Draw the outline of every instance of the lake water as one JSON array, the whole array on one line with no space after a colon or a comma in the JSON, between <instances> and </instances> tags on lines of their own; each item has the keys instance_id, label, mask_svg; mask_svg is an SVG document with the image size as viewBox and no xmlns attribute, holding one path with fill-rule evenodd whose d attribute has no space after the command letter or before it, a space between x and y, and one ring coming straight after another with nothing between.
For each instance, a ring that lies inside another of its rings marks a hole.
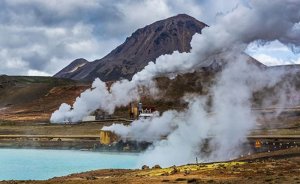
<instances>
[{"instance_id":1,"label":"lake water","mask_svg":"<svg viewBox=\"0 0 300 184\"><path fill-rule=\"evenodd\" d=\"M84 151L62 150L49 150L27 149L0 149L0 180L43 180L58 176L63 176L69 174L99 169L118 168L131 169L136 168L138 154L130 153L110 153L92 152Z\"/></svg>"}]
</instances>

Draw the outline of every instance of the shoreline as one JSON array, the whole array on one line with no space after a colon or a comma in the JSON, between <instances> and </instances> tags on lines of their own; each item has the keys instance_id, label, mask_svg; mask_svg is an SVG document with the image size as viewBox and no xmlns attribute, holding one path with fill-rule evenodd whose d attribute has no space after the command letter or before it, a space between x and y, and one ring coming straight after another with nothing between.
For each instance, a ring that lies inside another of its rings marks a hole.
<instances>
[{"instance_id":1,"label":"shoreline","mask_svg":"<svg viewBox=\"0 0 300 184\"><path fill-rule=\"evenodd\" d=\"M100 137L96 136L82 135L0 135L0 148L13 149L32 149L65 150L75 150L88 151L101 152L134 153L139 153L143 151L147 148L148 144L139 144L135 142L129 141L131 142L125 142L121 141L110 145L105 145L100 143Z\"/></svg>"},{"instance_id":2,"label":"shoreline","mask_svg":"<svg viewBox=\"0 0 300 184\"><path fill-rule=\"evenodd\" d=\"M139 144L134 141L126 141L128 142L121 141L108 145L100 144L100 136L94 135L29 135L19 135L15 134L13 135L0 135L0 148L12 148L35 149L46 149L69 150L77 150L118 152L140 152L146 150L150 143L143 143ZM271 150L271 151L293 147L300 147L300 136L292 135L287 136L279 135L253 135L247 137L248 141L244 144L251 149L259 152ZM257 149L254 144L259 140L261 144L261 148Z\"/></svg>"},{"instance_id":3,"label":"shoreline","mask_svg":"<svg viewBox=\"0 0 300 184\"><path fill-rule=\"evenodd\" d=\"M0 181L1 184L22 183L45 184L65 183L70 184L80 184L129 183L210 183L289 183L300 183L300 148L289 148L291 149L275 151L270 153L258 153L254 155L246 157L242 160L237 159L229 161L205 163L193 164L189 164L164 168L156 167L144 169L102 169L70 174L64 176L54 177L47 180L18 180ZM295 152L297 154L290 155Z\"/></svg>"},{"instance_id":4,"label":"shoreline","mask_svg":"<svg viewBox=\"0 0 300 184\"><path fill-rule=\"evenodd\" d=\"M79 173L108 168L121 169L134 169L139 168L136 163L139 155L135 153L121 153L101 152L97 152L74 150L57 150L35 149L0 149L0 153L1 157L0 162L0 180L42 180L46 181L55 177L60 177L72 174L73 173Z\"/></svg>"}]
</instances>

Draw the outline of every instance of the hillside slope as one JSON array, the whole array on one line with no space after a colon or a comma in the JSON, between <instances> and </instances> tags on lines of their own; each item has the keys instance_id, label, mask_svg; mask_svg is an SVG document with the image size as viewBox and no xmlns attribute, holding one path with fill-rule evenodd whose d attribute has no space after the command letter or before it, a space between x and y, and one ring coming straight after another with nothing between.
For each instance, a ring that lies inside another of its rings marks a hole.
<instances>
[{"instance_id":1,"label":"hillside slope","mask_svg":"<svg viewBox=\"0 0 300 184\"><path fill-rule=\"evenodd\" d=\"M60 79L49 77L18 76L0 76L0 121L37 121L39 122L44 121L48 121L52 112L58 108L60 104L64 102L68 103L72 103L75 99L82 91L90 86L89 84L85 84L74 81L67 79Z\"/></svg>"},{"instance_id":2,"label":"hillside slope","mask_svg":"<svg viewBox=\"0 0 300 184\"><path fill-rule=\"evenodd\" d=\"M124 43L119 46L103 58L92 62L78 62L78 60L73 61L72 63L61 71L54 75L54 77L67 78L78 80L84 80L91 81L95 78L98 77L104 81L114 80L118 80L121 78L131 79L134 74L142 69L147 65L149 61L153 61L160 56L166 54L170 54L174 51L184 52L188 52L191 48L190 44L192 37L195 33L201 33L201 30L207 25L199 21L194 18L184 14L179 14L179 15L163 20L154 23L143 28L139 29L126 39Z\"/></svg>"}]
</instances>

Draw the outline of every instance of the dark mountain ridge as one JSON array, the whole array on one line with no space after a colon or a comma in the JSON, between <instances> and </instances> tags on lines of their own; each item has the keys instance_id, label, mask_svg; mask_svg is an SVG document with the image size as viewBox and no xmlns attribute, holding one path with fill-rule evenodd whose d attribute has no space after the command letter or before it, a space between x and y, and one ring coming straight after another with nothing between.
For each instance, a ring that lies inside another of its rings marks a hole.
<instances>
[{"instance_id":1,"label":"dark mountain ridge","mask_svg":"<svg viewBox=\"0 0 300 184\"><path fill-rule=\"evenodd\" d=\"M114 80L118 80L121 78L131 79L134 74L142 69L151 61L155 61L160 56L166 54L170 54L175 51L184 52L189 52L191 48L190 44L192 37L195 33L201 34L201 30L207 25L186 14L179 14L179 15L158 21L136 31L129 37L125 41L125 42L116 48L107 55L101 59L89 62L83 59L77 59L58 73L54 75L54 77L67 78L78 80L82 80L91 81L98 77L104 81Z\"/></svg>"},{"instance_id":2,"label":"dark mountain ridge","mask_svg":"<svg viewBox=\"0 0 300 184\"><path fill-rule=\"evenodd\" d=\"M194 34L198 33L201 34L203 27L204 29L207 25L188 15L184 14L181 14L162 20L153 23L137 30L129 37L126 38L125 42L113 50L103 58L90 62L82 58L74 60L74 61L56 74L53 76L59 78L64 78L83 81L92 81L98 77L103 81L114 81L125 78L130 80L134 74L140 71L151 61L155 61L159 56L166 54L171 54L175 51L184 52L189 52L191 48L190 43ZM203 70L214 72L220 71L225 62L222 52L208 59L209 65ZM248 57L247 62L254 64L262 68L271 69L291 68L282 66L272 67L268 67L244 53ZM299 68L299 66L294 66L293 68Z\"/></svg>"}]
</instances>

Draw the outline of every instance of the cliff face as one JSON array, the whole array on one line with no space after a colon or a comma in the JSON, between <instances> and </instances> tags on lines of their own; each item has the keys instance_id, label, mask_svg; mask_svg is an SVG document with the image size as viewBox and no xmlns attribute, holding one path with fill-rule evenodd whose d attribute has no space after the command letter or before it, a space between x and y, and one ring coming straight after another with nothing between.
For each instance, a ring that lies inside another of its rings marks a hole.
<instances>
[{"instance_id":1,"label":"cliff face","mask_svg":"<svg viewBox=\"0 0 300 184\"><path fill-rule=\"evenodd\" d=\"M61 71L54 75L54 77L68 78L76 80L82 80L91 81L98 77L104 81L115 80L122 78L131 79L134 74L142 69L151 61L153 61L160 56L166 54L170 54L174 51L187 52L191 49L190 43L193 35L197 33L201 34L201 30L207 25L199 21L194 18L184 14L179 14L179 15L162 20L135 31L131 36L126 39L124 43L119 46L103 58L89 63L82 59L73 61L70 65L66 67Z\"/></svg>"}]
</instances>

